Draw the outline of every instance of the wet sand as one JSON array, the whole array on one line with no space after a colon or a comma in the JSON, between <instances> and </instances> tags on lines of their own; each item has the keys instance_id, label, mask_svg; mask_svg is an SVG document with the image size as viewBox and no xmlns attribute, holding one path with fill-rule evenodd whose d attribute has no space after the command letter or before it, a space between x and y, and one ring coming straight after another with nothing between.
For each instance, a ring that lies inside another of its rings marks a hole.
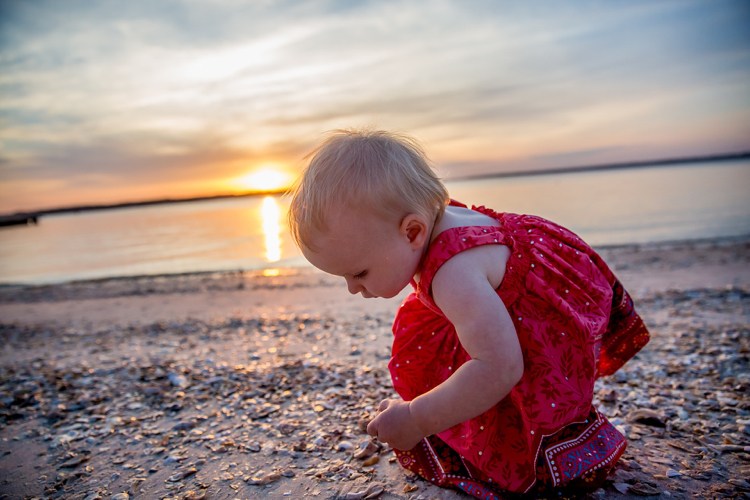
<instances>
[{"instance_id":1,"label":"wet sand","mask_svg":"<svg viewBox=\"0 0 750 500\"><path fill-rule=\"evenodd\" d=\"M343 283L310 269L271 277L246 272L101 280L40 287L0 287L0 498L454 498L466 498L404 474L388 447L371 445L361 426L382 398L393 396L386 367L390 351L390 323L400 299L367 300L349 295ZM750 487L750 355L750 241L680 243L599 249L636 300L637 308L652 331L652 342L617 374L597 383L597 398L604 411L629 438L629 447L612 478L590 498L679 498L708 497L747 498Z\"/></svg>"}]
</instances>

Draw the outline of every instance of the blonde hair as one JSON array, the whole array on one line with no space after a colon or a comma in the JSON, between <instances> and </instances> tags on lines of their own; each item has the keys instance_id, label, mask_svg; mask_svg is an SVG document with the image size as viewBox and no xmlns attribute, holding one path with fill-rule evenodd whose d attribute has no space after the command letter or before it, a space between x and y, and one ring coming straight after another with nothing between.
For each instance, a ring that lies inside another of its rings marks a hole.
<instances>
[{"instance_id":1,"label":"blonde hair","mask_svg":"<svg viewBox=\"0 0 750 500\"><path fill-rule=\"evenodd\" d=\"M449 199L448 192L429 164L425 154L417 142L408 136L382 131L360 130L336 130L316 149L311 153L312 159L290 192L292 197L288 215L291 232L298 246L309 246L310 233L327 230L326 220L332 210L344 206L371 208L384 217L402 217L410 213L416 213L430 220L442 214Z\"/></svg>"}]
</instances>

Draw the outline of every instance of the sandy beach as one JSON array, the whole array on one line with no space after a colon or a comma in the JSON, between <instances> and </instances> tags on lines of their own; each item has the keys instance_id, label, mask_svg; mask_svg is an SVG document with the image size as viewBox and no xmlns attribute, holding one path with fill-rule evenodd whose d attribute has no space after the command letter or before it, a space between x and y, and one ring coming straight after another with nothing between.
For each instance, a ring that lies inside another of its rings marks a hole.
<instances>
[{"instance_id":1,"label":"sandy beach","mask_svg":"<svg viewBox=\"0 0 750 500\"><path fill-rule=\"evenodd\" d=\"M452 499L466 496L441 489L402 472L389 447L370 441L362 426L380 400L393 395L386 367L390 354L390 323L401 297L389 300L368 300L349 295L343 282L310 269L285 272L275 277L247 272L113 279L45 286L0 286L0 498L218 498L315 498ZM589 498L747 498L750 494L750 283L750 241L746 239L603 248L599 250L632 295L652 334L652 342L617 374L598 383L596 394L602 410L629 438L629 447L608 483Z\"/></svg>"}]
</instances>

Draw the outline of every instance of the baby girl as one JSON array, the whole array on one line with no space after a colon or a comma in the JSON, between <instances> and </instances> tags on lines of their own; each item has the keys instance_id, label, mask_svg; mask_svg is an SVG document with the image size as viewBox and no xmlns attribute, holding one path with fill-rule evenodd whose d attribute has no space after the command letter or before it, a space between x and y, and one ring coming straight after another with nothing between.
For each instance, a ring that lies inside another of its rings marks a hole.
<instances>
[{"instance_id":1,"label":"baby girl","mask_svg":"<svg viewBox=\"0 0 750 500\"><path fill-rule=\"evenodd\" d=\"M598 487L626 448L626 440L592 404L594 383L598 377L612 374L648 342L649 334L626 292L596 252L568 229L536 216L505 213L453 201L429 165L421 148L411 138L380 131L339 131L319 146L293 191L289 217L291 230L304 256L317 268L345 279L350 292L365 297L393 297L410 285L414 288L396 314L390 371L394 388L401 398L381 402L378 415L368 424L368 433L393 447L402 466L439 485L460 489L479 498L491 498L507 493L537 493L553 489L577 492Z\"/></svg>"}]
</instances>

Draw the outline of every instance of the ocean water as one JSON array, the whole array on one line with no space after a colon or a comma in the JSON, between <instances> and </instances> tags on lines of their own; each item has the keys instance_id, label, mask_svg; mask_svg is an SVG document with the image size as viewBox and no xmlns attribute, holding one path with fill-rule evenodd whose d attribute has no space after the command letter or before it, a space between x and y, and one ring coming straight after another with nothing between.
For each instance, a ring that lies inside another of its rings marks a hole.
<instances>
[{"instance_id":1,"label":"ocean water","mask_svg":"<svg viewBox=\"0 0 750 500\"><path fill-rule=\"evenodd\" d=\"M44 216L37 226L21 226L0 229L0 284L21 283L40 284L105 277L229 270L254 270L272 275L283 269L308 266L292 242L285 223L288 201L279 195L167 204ZM467 204L484 205L502 211L540 215L568 227L594 246L744 236L750 235L750 159L609 170L446 182L452 197Z\"/></svg>"}]
</instances>

